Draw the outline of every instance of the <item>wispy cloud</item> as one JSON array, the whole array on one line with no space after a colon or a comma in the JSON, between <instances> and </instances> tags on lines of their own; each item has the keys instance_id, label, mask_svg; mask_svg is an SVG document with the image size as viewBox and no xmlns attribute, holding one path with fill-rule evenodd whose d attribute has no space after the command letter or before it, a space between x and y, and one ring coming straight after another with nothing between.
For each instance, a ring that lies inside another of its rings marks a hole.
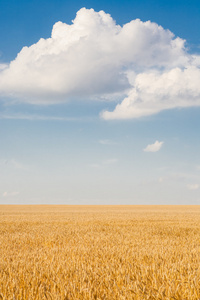
<instances>
[{"instance_id":1,"label":"wispy cloud","mask_svg":"<svg viewBox=\"0 0 200 300\"><path fill-rule=\"evenodd\" d=\"M9 192L5 191L2 195L4 197L13 197L18 195L20 193L15 191L16 192Z\"/></svg>"},{"instance_id":2,"label":"wispy cloud","mask_svg":"<svg viewBox=\"0 0 200 300\"><path fill-rule=\"evenodd\" d=\"M21 114L0 114L0 119L22 120L37 121L79 121L83 120L83 118L71 117L66 117L48 116L41 115Z\"/></svg>"},{"instance_id":3,"label":"wispy cloud","mask_svg":"<svg viewBox=\"0 0 200 300\"><path fill-rule=\"evenodd\" d=\"M189 190L198 190L199 188L199 184L188 184L187 187Z\"/></svg>"},{"instance_id":4,"label":"wispy cloud","mask_svg":"<svg viewBox=\"0 0 200 300\"><path fill-rule=\"evenodd\" d=\"M142 150L145 152L158 152L161 148L164 142L162 142L156 141L155 143L147 145L148 146L144 149Z\"/></svg>"},{"instance_id":5,"label":"wispy cloud","mask_svg":"<svg viewBox=\"0 0 200 300\"><path fill-rule=\"evenodd\" d=\"M157 179L160 184L164 183L168 183L179 184L188 188L186 189L192 190L196 190L200 188L200 184L197 183L200 182L200 175L197 174L199 173L181 172L173 172L166 175L162 176L161 176ZM195 183L192 183L193 182Z\"/></svg>"},{"instance_id":6,"label":"wispy cloud","mask_svg":"<svg viewBox=\"0 0 200 300\"><path fill-rule=\"evenodd\" d=\"M11 167L15 169L27 170L28 168L28 166L21 162L13 158L11 159L1 159L0 161L0 165L3 166Z\"/></svg>"},{"instance_id":7,"label":"wispy cloud","mask_svg":"<svg viewBox=\"0 0 200 300\"><path fill-rule=\"evenodd\" d=\"M103 145L115 145L116 143L111 140L107 139L102 139L104 140L99 140L98 142Z\"/></svg>"},{"instance_id":8,"label":"wispy cloud","mask_svg":"<svg viewBox=\"0 0 200 300\"><path fill-rule=\"evenodd\" d=\"M112 159L105 160L101 163L103 164L106 165L114 164L118 162L118 159L114 158Z\"/></svg>"},{"instance_id":9,"label":"wispy cloud","mask_svg":"<svg viewBox=\"0 0 200 300\"><path fill-rule=\"evenodd\" d=\"M90 167L99 169L103 167L103 165L98 163L93 163L88 165L90 166Z\"/></svg>"},{"instance_id":10,"label":"wispy cloud","mask_svg":"<svg viewBox=\"0 0 200 300\"><path fill-rule=\"evenodd\" d=\"M163 183L165 179L164 177L160 177L158 180L159 183Z\"/></svg>"},{"instance_id":11,"label":"wispy cloud","mask_svg":"<svg viewBox=\"0 0 200 300\"><path fill-rule=\"evenodd\" d=\"M118 161L118 159L114 158L110 158L112 159L107 159L102 161L98 163L93 163L88 166L95 168L99 168L100 169L110 165L116 164Z\"/></svg>"},{"instance_id":12,"label":"wispy cloud","mask_svg":"<svg viewBox=\"0 0 200 300\"><path fill-rule=\"evenodd\" d=\"M19 169L23 169L23 170L27 169L27 166L26 166L22 163L14 159L12 159L9 161L7 162L10 163L14 168Z\"/></svg>"}]
</instances>

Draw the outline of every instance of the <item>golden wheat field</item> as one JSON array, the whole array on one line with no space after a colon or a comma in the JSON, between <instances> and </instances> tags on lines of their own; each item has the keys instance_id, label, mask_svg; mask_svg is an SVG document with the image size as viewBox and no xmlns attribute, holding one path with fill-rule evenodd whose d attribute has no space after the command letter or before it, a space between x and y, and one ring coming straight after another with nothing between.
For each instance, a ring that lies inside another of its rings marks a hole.
<instances>
[{"instance_id":1,"label":"golden wheat field","mask_svg":"<svg viewBox=\"0 0 200 300\"><path fill-rule=\"evenodd\" d=\"M0 205L0 299L13 300L20 299L66 299L151 299L200 299L200 206L6 206Z\"/></svg>"}]
</instances>

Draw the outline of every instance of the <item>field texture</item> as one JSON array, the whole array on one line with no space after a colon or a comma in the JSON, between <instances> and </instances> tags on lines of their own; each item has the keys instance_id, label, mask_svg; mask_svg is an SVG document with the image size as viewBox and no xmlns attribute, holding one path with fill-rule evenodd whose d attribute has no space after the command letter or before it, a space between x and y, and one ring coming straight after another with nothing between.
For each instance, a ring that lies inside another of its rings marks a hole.
<instances>
[{"instance_id":1,"label":"field texture","mask_svg":"<svg viewBox=\"0 0 200 300\"><path fill-rule=\"evenodd\" d=\"M0 299L12 300L21 299L56 299L70 300L79 299L143 299L176 299L187 300L200 299L200 206L0 206Z\"/></svg>"}]
</instances>

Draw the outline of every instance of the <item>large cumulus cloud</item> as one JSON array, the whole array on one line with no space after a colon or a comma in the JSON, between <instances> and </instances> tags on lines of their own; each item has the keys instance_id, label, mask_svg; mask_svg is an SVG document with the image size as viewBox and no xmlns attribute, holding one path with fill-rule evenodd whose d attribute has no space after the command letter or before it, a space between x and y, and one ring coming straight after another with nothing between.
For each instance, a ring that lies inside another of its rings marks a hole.
<instances>
[{"instance_id":1,"label":"large cumulus cloud","mask_svg":"<svg viewBox=\"0 0 200 300\"><path fill-rule=\"evenodd\" d=\"M200 69L195 66L189 66L183 69L177 67L170 70L161 72L154 70L155 71L141 73L136 76L133 87L129 92L127 97L119 104L116 107L113 112L105 111L101 114L104 119L123 119L140 118L140 117L154 114L164 110L181 107L185 107L200 106Z\"/></svg>"},{"instance_id":2,"label":"large cumulus cloud","mask_svg":"<svg viewBox=\"0 0 200 300\"><path fill-rule=\"evenodd\" d=\"M65 101L69 99L84 98L97 99L102 97L111 98L115 95L121 95L121 101L112 112L105 111L101 114L104 119L133 118L156 113L164 109L200 105L199 95L200 91L198 82L200 78L199 57L190 56L185 48L185 41L179 37L175 37L173 33L149 21L143 22L138 19L132 21L122 26L117 25L110 15L102 11L97 12L83 8L78 11L75 20L69 25L58 21L53 27L51 37L47 39L41 39L35 44L29 47L24 47L13 62L0 68L0 95L26 102L38 104L45 103L49 104Z\"/></svg>"}]
</instances>

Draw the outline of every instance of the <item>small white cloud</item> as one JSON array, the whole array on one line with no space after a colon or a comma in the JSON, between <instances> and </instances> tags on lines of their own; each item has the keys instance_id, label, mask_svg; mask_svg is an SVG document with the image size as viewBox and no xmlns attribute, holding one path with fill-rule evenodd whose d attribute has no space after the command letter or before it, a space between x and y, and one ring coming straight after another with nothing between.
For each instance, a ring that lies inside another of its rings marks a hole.
<instances>
[{"instance_id":1,"label":"small white cloud","mask_svg":"<svg viewBox=\"0 0 200 300\"><path fill-rule=\"evenodd\" d=\"M4 196L2 197L11 197L16 196L20 193L18 192L9 192L5 191L2 195Z\"/></svg>"},{"instance_id":2,"label":"small white cloud","mask_svg":"<svg viewBox=\"0 0 200 300\"><path fill-rule=\"evenodd\" d=\"M19 194L19 192L14 192L10 193L11 196L15 196Z\"/></svg>"},{"instance_id":3,"label":"small white cloud","mask_svg":"<svg viewBox=\"0 0 200 300\"><path fill-rule=\"evenodd\" d=\"M165 180L163 179L165 178L161 177L158 179L159 183L161 183Z\"/></svg>"},{"instance_id":4,"label":"small white cloud","mask_svg":"<svg viewBox=\"0 0 200 300\"><path fill-rule=\"evenodd\" d=\"M117 159L113 158L114 159L110 159L103 161L103 164L108 165L117 163L119 161Z\"/></svg>"},{"instance_id":5,"label":"small white cloud","mask_svg":"<svg viewBox=\"0 0 200 300\"><path fill-rule=\"evenodd\" d=\"M112 141L108 139L103 139L105 140L99 140L99 143L103 145L112 145L116 144Z\"/></svg>"},{"instance_id":6,"label":"small white cloud","mask_svg":"<svg viewBox=\"0 0 200 300\"><path fill-rule=\"evenodd\" d=\"M161 142L157 141L153 144L151 144L147 145L147 147L142 151L149 152L156 152L160 150L164 142Z\"/></svg>"},{"instance_id":7,"label":"small white cloud","mask_svg":"<svg viewBox=\"0 0 200 300\"><path fill-rule=\"evenodd\" d=\"M16 161L15 159L11 159L8 163L9 163L16 169L26 170L27 169L25 165L24 165L20 162Z\"/></svg>"},{"instance_id":8,"label":"small white cloud","mask_svg":"<svg viewBox=\"0 0 200 300\"><path fill-rule=\"evenodd\" d=\"M27 170L28 168L27 166L20 162L14 159L0 159L0 165L3 166L11 167L15 169Z\"/></svg>"},{"instance_id":9,"label":"small white cloud","mask_svg":"<svg viewBox=\"0 0 200 300\"><path fill-rule=\"evenodd\" d=\"M107 165L111 165L117 163L118 161L118 159L114 158L112 159L108 159L103 161L99 163L95 163L88 165L93 168L101 169L107 166Z\"/></svg>"},{"instance_id":10,"label":"small white cloud","mask_svg":"<svg viewBox=\"0 0 200 300\"><path fill-rule=\"evenodd\" d=\"M187 187L189 190L195 190L199 189L199 184L188 184Z\"/></svg>"},{"instance_id":11,"label":"small white cloud","mask_svg":"<svg viewBox=\"0 0 200 300\"><path fill-rule=\"evenodd\" d=\"M98 169L103 167L102 166L102 165L97 163L92 163L94 164L89 164L90 167Z\"/></svg>"},{"instance_id":12,"label":"small white cloud","mask_svg":"<svg viewBox=\"0 0 200 300\"><path fill-rule=\"evenodd\" d=\"M42 115L26 114L1 114L0 112L0 119L17 120L21 120L38 121L73 121L79 121L83 119L81 118L69 117L65 117L47 116Z\"/></svg>"}]
</instances>

